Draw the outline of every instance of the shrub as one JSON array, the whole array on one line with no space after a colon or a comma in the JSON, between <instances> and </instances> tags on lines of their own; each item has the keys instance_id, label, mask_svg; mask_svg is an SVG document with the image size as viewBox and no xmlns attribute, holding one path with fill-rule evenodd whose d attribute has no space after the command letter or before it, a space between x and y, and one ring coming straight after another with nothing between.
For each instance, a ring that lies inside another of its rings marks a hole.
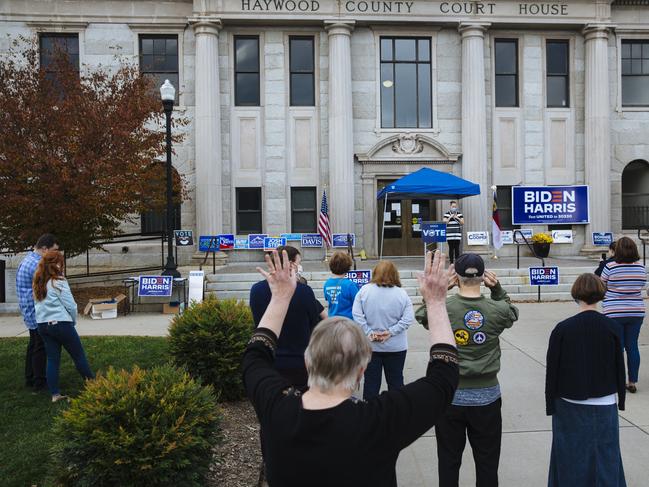
<instances>
[{"instance_id":1,"label":"shrub","mask_svg":"<svg viewBox=\"0 0 649 487\"><path fill-rule=\"evenodd\" d=\"M211 388L200 385L185 372L167 364L147 371L136 366L132 372L109 369L105 376L101 375L95 380L87 382L85 390L54 422L55 441L52 450L57 484L80 486L202 486L212 457L212 449L217 440L216 432L220 416L215 396Z\"/></svg>"},{"instance_id":2,"label":"shrub","mask_svg":"<svg viewBox=\"0 0 649 487\"><path fill-rule=\"evenodd\" d=\"M252 315L248 306L243 302L230 299L226 300L219 300L213 297L209 297L201 303L194 303L181 315L175 317L169 331L170 351L176 364L184 367L195 377L200 377L204 384L209 384L213 386L220 400L228 401L240 399L244 394L241 378L241 359L254 327Z\"/></svg>"}]
</instances>

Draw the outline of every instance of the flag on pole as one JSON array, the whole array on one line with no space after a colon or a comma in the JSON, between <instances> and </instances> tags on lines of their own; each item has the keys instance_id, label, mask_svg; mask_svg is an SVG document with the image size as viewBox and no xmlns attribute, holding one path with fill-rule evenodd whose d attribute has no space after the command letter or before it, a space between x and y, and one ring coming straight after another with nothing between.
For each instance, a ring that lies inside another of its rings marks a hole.
<instances>
[{"instance_id":1,"label":"flag on pole","mask_svg":"<svg viewBox=\"0 0 649 487\"><path fill-rule=\"evenodd\" d=\"M332 237L328 213L328 206L326 194L326 190L323 190L323 194L319 216L318 221L318 233L322 236L327 248L330 248L332 245Z\"/></svg>"},{"instance_id":2,"label":"flag on pole","mask_svg":"<svg viewBox=\"0 0 649 487\"><path fill-rule=\"evenodd\" d=\"M492 219L492 223L493 245L496 250L501 248L503 245L502 241L501 228L498 211L497 202L496 190L494 187L493 192L493 202Z\"/></svg>"}]
</instances>

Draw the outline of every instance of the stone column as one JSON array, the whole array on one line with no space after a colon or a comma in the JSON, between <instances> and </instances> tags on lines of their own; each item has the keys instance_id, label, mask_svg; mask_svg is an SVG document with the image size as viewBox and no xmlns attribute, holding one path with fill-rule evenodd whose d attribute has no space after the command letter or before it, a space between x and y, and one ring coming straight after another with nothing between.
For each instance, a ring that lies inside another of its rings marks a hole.
<instances>
[{"instance_id":1,"label":"stone column","mask_svg":"<svg viewBox=\"0 0 649 487\"><path fill-rule=\"evenodd\" d=\"M594 25L585 27L583 32L585 36L585 137L584 141L585 149L584 153L585 161L585 182L589 186L590 196L590 225L587 226L585 240L586 244L584 250L592 248L592 232L606 232L611 231L611 213L610 209L611 193L610 173L611 167L609 66L608 59L608 27Z\"/></svg>"},{"instance_id":2,"label":"stone column","mask_svg":"<svg viewBox=\"0 0 649 487\"><path fill-rule=\"evenodd\" d=\"M222 233L222 159L221 150L219 60L218 44L221 25L220 19L209 16L201 16L190 19L195 35L195 115L194 119L195 131L195 188L196 228L199 235L214 235Z\"/></svg>"},{"instance_id":3,"label":"stone column","mask_svg":"<svg viewBox=\"0 0 649 487\"><path fill-rule=\"evenodd\" d=\"M484 34L488 25L482 24L462 24L458 27L462 37L462 177L480 185L481 195L464 198L460 203L465 219L465 231L491 231L487 206L487 200L489 193L487 182L487 140L484 53Z\"/></svg>"},{"instance_id":4,"label":"stone column","mask_svg":"<svg viewBox=\"0 0 649 487\"><path fill-rule=\"evenodd\" d=\"M355 213L354 196L354 172L352 94L351 61L351 33L353 29L353 23L335 23L326 23L329 45L329 94L328 103L329 187L327 191L330 210L330 220L333 232L343 233L354 232Z\"/></svg>"}]
</instances>

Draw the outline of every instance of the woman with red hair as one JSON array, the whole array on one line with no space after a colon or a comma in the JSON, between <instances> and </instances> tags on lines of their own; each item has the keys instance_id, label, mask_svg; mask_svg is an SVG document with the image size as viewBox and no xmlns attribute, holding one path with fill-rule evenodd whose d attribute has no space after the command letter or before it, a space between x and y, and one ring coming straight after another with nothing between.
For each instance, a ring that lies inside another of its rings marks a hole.
<instances>
[{"instance_id":1,"label":"woman with red hair","mask_svg":"<svg viewBox=\"0 0 649 487\"><path fill-rule=\"evenodd\" d=\"M47 367L46 372L47 384L52 396L52 403L67 398L61 395L58 387L61 347L65 348L73 360L77 369L84 379L93 379L94 375L89 365L78 334L75 328L77 313L77 306L67 281L63 275L64 262L62 253L53 249L46 253L40 261L34 276L32 287L34 296L36 318L39 333L44 341L47 358Z\"/></svg>"}]
</instances>

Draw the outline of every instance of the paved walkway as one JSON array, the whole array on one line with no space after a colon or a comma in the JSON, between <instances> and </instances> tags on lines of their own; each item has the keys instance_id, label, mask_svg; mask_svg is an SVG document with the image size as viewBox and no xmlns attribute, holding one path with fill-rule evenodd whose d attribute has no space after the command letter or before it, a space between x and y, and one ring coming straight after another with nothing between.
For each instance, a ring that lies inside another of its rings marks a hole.
<instances>
[{"instance_id":1,"label":"paved walkway","mask_svg":"<svg viewBox=\"0 0 649 487\"><path fill-rule=\"evenodd\" d=\"M551 421L545 416L544 391L545 355L549 334L556 323L574 313L577 309L573 303L545 303L539 304L520 304L521 317L511 330L506 331L502 339L503 358L500 378L503 394L503 437L500 475L502 487L538 487L546 485L551 439ZM627 396L627 409L620 414L622 454L628 487L645 486L649 477L649 463L646 456L649 451L649 360L649 327L644 326L640 338L641 354L645 360L640 374L639 393ZM399 487L422 487L437 484L437 468L435 440L431 430L402 453L398 465ZM171 316L159 314L133 314L113 320L97 321L80 317L78 328L80 335L139 335L164 336ZM425 330L420 325L413 325L409 331L410 348L407 357L405 375L408 382L423 375L428 355L428 342ZM0 336L25 336L24 328L19 317L0 315ZM462 486L475 485L474 467L468 445L460 478Z\"/></svg>"}]
</instances>

